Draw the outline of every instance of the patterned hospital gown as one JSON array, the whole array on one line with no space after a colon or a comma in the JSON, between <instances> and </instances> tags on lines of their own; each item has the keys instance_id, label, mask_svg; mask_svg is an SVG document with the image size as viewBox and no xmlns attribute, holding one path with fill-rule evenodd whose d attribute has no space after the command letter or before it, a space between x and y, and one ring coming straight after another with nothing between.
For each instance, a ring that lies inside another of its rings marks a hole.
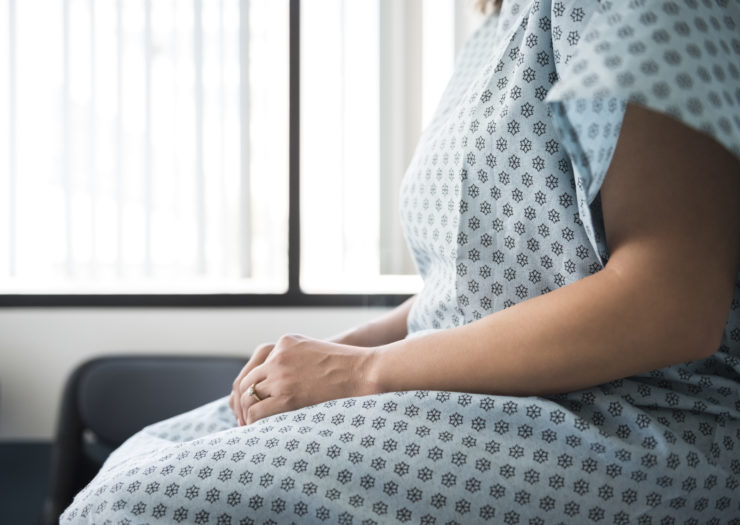
<instances>
[{"instance_id":1,"label":"patterned hospital gown","mask_svg":"<svg viewBox=\"0 0 740 525\"><path fill-rule=\"evenodd\" d=\"M708 359L677 365L551 398L515 397L432 391L412 391L337 400L267 418L247 427L237 428L224 399L146 428L118 449L62 516L61 523L154 523L239 524L313 523L366 524L401 523L442 524L491 522L509 524L740 524L740 283L737 287L720 349ZM608 258L599 203L599 189L610 162L628 100L667 114L710 136L740 158L740 0L506 0L501 14L490 16L466 44L434 119L423 134L402 186L403 227L425 285L409 317L410 334L461 325L600 271Z\"/></svg>"}]
</instances>

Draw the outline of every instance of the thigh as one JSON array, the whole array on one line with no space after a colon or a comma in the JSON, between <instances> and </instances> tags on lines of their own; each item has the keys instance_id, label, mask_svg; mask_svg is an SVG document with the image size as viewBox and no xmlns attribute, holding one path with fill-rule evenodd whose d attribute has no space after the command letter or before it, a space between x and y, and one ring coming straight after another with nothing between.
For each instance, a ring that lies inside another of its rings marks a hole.
<instances>
[{"instance_id":1,"label":"thigh","mask_svg":"<svg viewBox=\"0 0 740 525\"><path fill-rule=\"evenodd\" d=\"M249 426L228 428L181 443L160 438L162 446L133 448L116 463L108 465L65 513L61 523L120 522L140 523L155 518L170 522L207 523L442 523L499 522L566 523L605 519L618 523L637 522L638 518L705 517L729 512L738 504L719 467L704 462L692 447L666 442L667 430L640 409L627 404L611 419L599 418L619 399L612 396L585 397L572 407L542 398L519 398L458 393L414 391L336 400L267 418ZM724 485L706 489L708 480ZM686 472L684 461L691 459L690 472ZM678 460L684 470L679 473L673 460Z\"/></svg>"}]
</instances>

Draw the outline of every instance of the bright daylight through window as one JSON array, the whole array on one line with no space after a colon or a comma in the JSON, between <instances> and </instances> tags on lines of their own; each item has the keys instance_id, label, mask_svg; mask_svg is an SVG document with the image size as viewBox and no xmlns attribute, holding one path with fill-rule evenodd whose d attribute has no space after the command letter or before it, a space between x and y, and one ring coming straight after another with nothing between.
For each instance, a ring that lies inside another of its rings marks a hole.
<instances>
[{"instance_id":1,"label":"bright daylight through window","mask_svg":"<svg viewBox=\"0 0 740 525\"><path fill-rule=\"evenodd\" d=\"M0 294L115 294L284 293L288 287L289 133L289 0L0 0ZM410 293L420 286L400 231L397 191L406 166L452 70L456 49L472 25L470 3L464 0L304 0L300 2L300 283L306 293Z\"/></svg>"}]
</instances>

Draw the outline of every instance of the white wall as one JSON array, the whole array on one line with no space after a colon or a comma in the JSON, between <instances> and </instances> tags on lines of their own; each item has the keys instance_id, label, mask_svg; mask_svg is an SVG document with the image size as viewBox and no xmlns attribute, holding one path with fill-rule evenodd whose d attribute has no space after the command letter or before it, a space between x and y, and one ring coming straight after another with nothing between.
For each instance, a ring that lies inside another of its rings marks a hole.
<instances>
[{"instance_id":1,"label":"white wall","mask_svg":"<svg viewBox=\"0 0 740 525\"><path fill-rule=\"evenodd\" d=\"M0 309L0 440L23 439L50 439L54 431L60 395L66 378L74 367L87 359L97 355L124 352L149 352L194 354L208 352L231 355L248 355L257 344L273 340L285 332L299 333L316 337L327 337L381 314L386 310L378 308L291 308L195 309L93 309Z\"/></svg>"}]
</instances>

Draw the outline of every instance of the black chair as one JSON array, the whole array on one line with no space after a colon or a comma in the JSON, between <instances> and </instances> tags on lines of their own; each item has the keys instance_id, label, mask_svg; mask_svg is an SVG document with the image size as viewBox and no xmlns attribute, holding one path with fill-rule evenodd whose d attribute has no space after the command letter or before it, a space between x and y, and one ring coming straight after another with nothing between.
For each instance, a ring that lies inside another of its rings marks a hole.
<instances>
[{"instance_id":1,"label":"black chair","mask_svg":"<svg viewBox=\"0 0 740 525\"><path fill-rule=\"evenodd\" d=\"M63 393L52 455L49 488L41 520L44 525L56 524L61 513L71 502L75 494L93 478L109 454L129 437L145 426L191 409L226 395L231 390L231 384L246 362L244 358L212 356L204 357L178 356L124 355L98 358L86 362L73 371L67 382Z\"/></svg>"}]
</instances>

